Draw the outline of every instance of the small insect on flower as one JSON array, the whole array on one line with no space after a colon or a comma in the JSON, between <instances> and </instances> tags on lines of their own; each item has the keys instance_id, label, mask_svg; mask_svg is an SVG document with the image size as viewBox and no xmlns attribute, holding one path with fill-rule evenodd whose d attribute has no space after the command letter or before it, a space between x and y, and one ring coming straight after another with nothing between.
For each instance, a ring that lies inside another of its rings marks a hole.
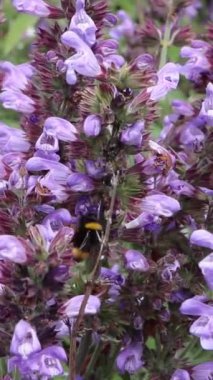
<instances>
[{"instance_id":1,"label":"small insect on flower","mask_svg":"<svg viewBox=\"0 0 213 380\"><path fill-rule=\"evenodd\" d=\"M172 168L174 164L174 156L166 149L161 146L155 142L151 140L150 139L149 144L150 148L155 152L156 152L156 159L155 163L156 167L161 167L163 172L163 174L167 174L170 169L172 169Z\"/></svg>"},{"instance_id":2,"label":"small insect on flower","mask_svg":"<svg viewBox=\"0 0 213 380\"><path fill-rule=\"evenodd\" d=\"M122 107L129 101L133 98L133 90L130 88L126 88L122 89L119 89L116 94L114 98L111 103L111 107L114 109Z\"/></svg>"},{"instance_id":3,"label":"small insect on flower","mask_svg":"<svg viewBox=\"0 0 213 380\"><path fill-rule=\"evenodd\" d=\"M92 212L80 217L79 224L77 229L74 235L72 242L73 243L72 254L76 261L81 261L86 259L90 256L93 256L97 254L100 248L100 244L102 239L103 231L104 233L105 222L103 210L100 210L100 206L96 215Z\"/></svg>"}]
</instances>

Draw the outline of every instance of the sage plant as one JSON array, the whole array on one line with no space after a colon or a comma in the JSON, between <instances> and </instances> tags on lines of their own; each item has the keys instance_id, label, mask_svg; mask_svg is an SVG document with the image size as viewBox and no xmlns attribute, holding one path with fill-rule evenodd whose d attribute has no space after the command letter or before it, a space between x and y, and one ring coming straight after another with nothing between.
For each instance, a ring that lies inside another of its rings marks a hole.
<instances>
[{"instance_id":1,"label":"sage plant","mask_svg":"<svg viewBox=\"0 0 213 380\"><path fill-rule=\"evenodd\" d=\"M203 18L208 17L199 0L150 0L143 8L138 1L138 18L134 20L123 10L114 15L107 0L60 0L56 6L42 0L12 0L15 10L40 17L36 29L36 35L30 49L28 62L17 65L8 61L0 61L0 103L6 109L16 111L20 116L20 129L14 129L1 121L0 129L0 333L1 379L46 380L55 378L74 380L138 379L161 380L208 380L213 378L213 306L212 301L213 279L213 223L213 163L212 159L213 143L213 26L210 22L202 35L197 35L186 22L201 14ZM180 58L173 59L174 46L180 53ZM175 97L177 88L182 99Z\"/></svg>"}]
</instances>

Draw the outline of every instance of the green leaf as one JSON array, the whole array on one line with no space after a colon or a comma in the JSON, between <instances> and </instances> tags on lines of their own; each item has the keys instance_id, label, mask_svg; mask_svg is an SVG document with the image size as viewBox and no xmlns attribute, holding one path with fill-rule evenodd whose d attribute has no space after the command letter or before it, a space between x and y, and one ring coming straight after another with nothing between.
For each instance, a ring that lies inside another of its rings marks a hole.
<instances>
[{"instance_id":1,"label":"green leaf","mask_svg":"<svg viewBox=\"0 0 213 380\"><path fill-rule=\"evenodd\" d=\"M114 374L116 375L113 375L112 380L122 380L122 379L118 374Z\"/></svg>"},{"instance_id":2,"label":"green leaf","mask_svg":"<svg viewBox=\"0 0 213 380\"><path fill-rule=\"evenodd\" d=\"M4 39L3 52L6 56L7 55L21 42L23 35L29 27L33 27L36 23L37 22L37 18L36 17L24 14L20 14L10 23L10 27L8 32Z\"/></svg>"},{"instance_id":3,"label":"green leaf","mask_svg":"<svg viewBox=\"0 0 213 380\"><path fill-rule=\"evenodd\" d=\"M154 338L154 337L151 336L147 339L146 344L147 348L151 350L155 350L156 352L156 342Z\"/></svg>"}]
</instances>

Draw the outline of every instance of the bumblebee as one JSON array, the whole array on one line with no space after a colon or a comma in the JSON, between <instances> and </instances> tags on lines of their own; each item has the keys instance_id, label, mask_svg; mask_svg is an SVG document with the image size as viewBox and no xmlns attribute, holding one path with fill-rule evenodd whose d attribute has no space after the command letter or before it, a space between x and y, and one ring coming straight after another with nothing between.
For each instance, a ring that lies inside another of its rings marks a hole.
<instances>
[{"instance_id":1,"label":"bumblebee","mask_svg":"<svg viewBox=\"0 0 213 380\"><path fill-rule=\"evenodd\" d=\"M78 227L73 237L72 242L73 243L72 254L76 261L81 261L86 259L90 256L95 256L98 252L100 248L101 241L104 230L104 220L99 219L93 215L87 215L85 216L81 216Z\"/></svg>"}]
</instances>

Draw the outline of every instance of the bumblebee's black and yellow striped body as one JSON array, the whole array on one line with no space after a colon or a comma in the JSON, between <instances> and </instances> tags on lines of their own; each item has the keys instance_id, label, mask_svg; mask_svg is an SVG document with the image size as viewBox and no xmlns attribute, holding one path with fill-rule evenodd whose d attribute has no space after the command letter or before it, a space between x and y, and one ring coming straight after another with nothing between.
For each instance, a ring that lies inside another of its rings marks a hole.
<instances>
[{"instance_id":1,"label":"bumblebee's black and yellow striped body","mask_svg":"<svg viewBox=\"0 0 213 380\"><path fill-rule=\"evenodd\" d=\"M72 254L76 261L81 261L87 259L90 255L94 256L98 253L100 246L101 236L103 232L104 227L103 222L92 216L86 215L88 216L82 216L79 223L77 230L74 235L72 242L73 243Z\"/></svg>"}]
</instances>

